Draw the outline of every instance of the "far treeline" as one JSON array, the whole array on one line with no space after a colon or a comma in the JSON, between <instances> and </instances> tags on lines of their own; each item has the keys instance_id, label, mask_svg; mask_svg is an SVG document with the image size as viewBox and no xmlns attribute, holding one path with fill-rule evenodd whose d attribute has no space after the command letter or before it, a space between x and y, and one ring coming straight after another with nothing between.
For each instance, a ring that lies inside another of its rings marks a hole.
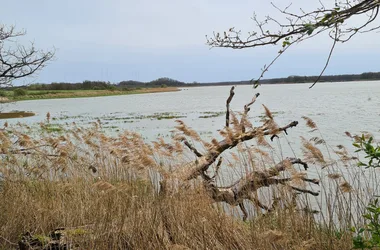
<instances>
[{"instance_id":1,"label":"far treeline","mask_svg":"<svg viewBox=\"0 0 380 250\"><path fill-rule=\"evenodd\" d=\"M188 83L183 82L169 78L161 78L148 82L133 81L133 80L118 82L120 83L114 84L103 81L84 81L80 83L70 83L62 82L58 83L54 82L50 84L33 84L23 87L29 90L106 90L104 89L110 90L115 89L125 90L142 88L173 87L207 86L218 85L236 85L251 84L250 80L242 81L212 82L213 83L200 83L196 82ZM380 72L368 72L366 73L358 74L334 75L322 76L319 81L322 82L336 82L355 81L376 80L380 80ZM264 79L260 81L263 84L277 84L300 83L310 83L317 80L318 76L288 76L290 77L282 78Z\"/></svg>"}]
</instances>

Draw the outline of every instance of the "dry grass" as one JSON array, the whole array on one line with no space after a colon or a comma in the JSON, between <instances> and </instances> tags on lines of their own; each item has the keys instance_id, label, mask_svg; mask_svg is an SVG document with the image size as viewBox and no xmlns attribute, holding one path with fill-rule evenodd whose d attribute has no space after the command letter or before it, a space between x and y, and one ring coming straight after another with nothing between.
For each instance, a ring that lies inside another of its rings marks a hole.
<instances>
[{"instance_id":1,"label":"dry grass","mask_svg":"<svg viewBox=\"0 0 380 250\"><path fill-rule=\"evenodd\" d=\"M4 119L21 118L33 116L36 114L32 112L25 112L19 111L21 112L12 112L0 113L0 119Z\"/></svg>"},{"instance_id":2,"label":"dry grass","mask_svg":"<svg viewBox=\"0 0 380 250\"><path fill-rule=\"evenodd\" d=\"M38 236L48 235L52 230L62 227L74 230L65 239L79 249L302 249L352 249L352 233L347 229L359 222L357 218L371 195L359 191L373 187L371 180L357 177L363 173L349 172L347 167L338 167L343 160L328 161L314 143L303 140L305 156L310 162L321 166L317 172L321 182L321 195L316 201L301 195L296 195L283 186L278 186L261 195L270 198L275 194L279 198L273 212L265 214L256 206L249 206L250 222L243 222L237 209L233 207L212 203L196 180L186 187L168 196L161 195L158 183L160 178L170 175L172 170L182 167L192 156L179 142L184 139L180 137L169 144L160 139L154 145L146 144L138 134L126 131L116 137L110 137L102 133L99 121L89 128L66 126L60 134L46 130L47 124L41 123L38 130L19 124L0 130L0 249L15 249L22 233L29 232ZM250 168L274 164L266 152L268 148L245 148L241 146L232 158L235 166L250 165ZM193 136L194 140L207 147L195 131L180 123L178 130ZM322 214L316 215L310 210L318 206ZM344 156L340 157L347 163L348 153Z\"/></svg>"},{"instance_id":3,"label":"dry grass","mask_svg":"<svg viewBox=\"0 0 380 250\"><path fill-rule=\"evenodd\" d=\"M175 87L167 87L165 88L148 88L134 89L129 91L115 90L78 90L56 91L34 91L37 92L33 94L29 94L22 96L14 97L13 100L25 100L48 99L72 98L96 97L103 96L125 95L150 93L167 92L179 91L179 89ZM28 92L33 93L33 90Z\"/></svg>"},{"instance_id":4,"label":"dry grass","mask_svg":"<svg viewBox=\"0 0 380 250\"><path fill-rule=\"evenodd\" d=\"M349 249L350 234L344 235L337 238L318 228L313 218L291 210L279 210L268 216L261 216L248 223L244 223L239 219L232 217L210 205L209 200L201 194L189 191L180 193L169 199L162 199L154 193L153 189L149 184L136 181L127 181L113 184L113 188L96 188L96 182L81 180L72 180L65 182L35 181L5 182L0 193L1 204L0 225L0 236L11 242L17 242L21 233L28 231L35 235L46 235L53 230L60 227L71 228L83 228L84 232L80 237L73 235L66 240L76 242L78 249L172 249L176 245L186 246L191 249ZM172 238L171 242L163 222L167 222ZM11 248L11 244L0 240L2 248Z\"/></svg>"}]
</instances>

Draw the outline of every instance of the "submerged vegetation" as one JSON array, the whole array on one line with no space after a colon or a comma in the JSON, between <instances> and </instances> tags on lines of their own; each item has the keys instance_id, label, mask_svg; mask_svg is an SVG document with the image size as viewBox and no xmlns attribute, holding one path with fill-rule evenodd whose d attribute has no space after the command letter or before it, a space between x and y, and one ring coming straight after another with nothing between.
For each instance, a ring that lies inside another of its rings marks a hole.
<instances>
[{"instance_id":1,"label":"submerged vegetation","mask_svg":"<svg viewBox=\"0 0 380 250\"><path fill-rule=\"evenodd\" d=\"M299 158L287 158L282 151L274 146L276 141L286 140L286 134L299 123L293 122L283 127L276 124L272 112L264 106L265 120L261 126L251 124L247 118L250 107L258 95L244 107L241 117L234 111L207 113L211 115L226 115L227 126L220 132L220 137L207 141L195 131L179 120L170 141L159 139L152 143L145 142L139 134L129 131L122 131L116 136L109 136L103 132L104 124L100 120L87 127L53 124L49 113L37 129L22 124L6 125L0 130L0 248L8 249L32 244L36 249L47 249L54 245L74 249L257 249L351 249L354 245L353 239L367 239L366 231L362 229L360 237L351 228L367 228L366 219L362 217L377 190L378 182L374 170L357 168L359 159L343 146L331 147L320 137L318 127L311 119L304 117L307 126L311 129L310 139L301 138L304 155ZM377 149L365 146L370 136L358 137L348 135L360 148L377 155ZM174 114L159 114L159 117L172 117Z\"/></svg>"}]
</instances>

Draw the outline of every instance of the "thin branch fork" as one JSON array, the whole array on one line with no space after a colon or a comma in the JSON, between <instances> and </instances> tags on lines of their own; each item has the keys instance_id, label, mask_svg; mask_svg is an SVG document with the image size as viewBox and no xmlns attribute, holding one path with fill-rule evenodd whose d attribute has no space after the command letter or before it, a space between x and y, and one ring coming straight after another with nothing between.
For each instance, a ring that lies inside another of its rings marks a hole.
<instances>
[{"instance_id":1,"label":"thin branch fork","mask_svg":"<svg viewBox=\"0 0 380 250\"><path fill-rule=\"evenodd\" d=\"M203 155L192 145L185 139L183 139L183 143L198 157L202 157Z\"/></svg>"},{"instance_id":2,"label":"thin branch fork","mask_svg":"<svg viewBox=\"0 0 380 250\"><path fill-rule=\"evenodd\" d=\"M252 129L246 132L238 133L233 134L231 138L225 139L220 141L210 149L206 153L202 155L191 145L186 145L191 151L195 153L198 157L196 161L190 163L186 166L173 173L174 177L184 180L189 180L194 179L201 175L203 172L208 170L209 166L213 164L216 160L225 150L234 148L240 143L245 141L250 140L260 135L271 135L276 134L283 131L287 134L287 129L294 127L298 125L298 121L294 121L289 124L283 127L273 129L273 126L269 126L265 125ZM233 86L230 90L230 94L226 102L227 106L226 124L229 123L229 105L234 95L234 91L235 87ZM246 110L248 110L249 106L253 104L256 100L259 95L260 94L256 94L252 101L246 105Z\"/></svg>"},{"instance_id":3,"label":"thin branch fork","mask_svg":"<svg viewBox=\"0 0 380 250\"><path fill-rule=\"evenodd\" d=\"M242 133L246 132L245 131L245 127L244 123L247 118L248 113L250 110L250 106L255 103L256 99L259 97L260 93L258 93L254 95L253 99L249 103L244 106L244 112L241 118L240 124Z\"/></svg>"},{"instance_id":4,"label":"thin branch fork","mask_svg":"<svg viewBox=\"0 0 380 250\"><path fill-rule=\"evenodd\" d=\"M237 137L222 140L217 143L219 144L215 146L200 157L194 162L192 162L172 174L175 177L184 180L191 180L196 178L202 174L202 172L207 171L210 165L212 165L216 160L225 150L234 148L240 143L244 141L250 140L256 137L264 132L264 135L270 135L275 131L270 131L264 126L262 126L236 136ZM278 131L285 131L289 128L297 126L298 122L294 121L286 126L278 129Z\"/></svg>"}]
</instances>

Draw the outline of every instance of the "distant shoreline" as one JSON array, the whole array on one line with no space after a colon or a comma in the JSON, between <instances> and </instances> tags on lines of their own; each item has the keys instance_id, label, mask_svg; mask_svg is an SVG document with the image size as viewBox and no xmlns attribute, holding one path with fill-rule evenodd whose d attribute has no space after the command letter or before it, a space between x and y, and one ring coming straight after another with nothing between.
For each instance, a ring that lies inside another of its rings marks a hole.
<instances>
[{"instance_id":1,"label":"distant shoreline","mask_svg":"<svg viewBox=\"0 0 380 250\"><path fill-rule=\"evenodd\" d=\"M148 88L136 89L128 91L118 90L73 90L51 91L46 91L42 90L36 91L27 91L25 95L14 97L12 95L12 91L6 91L8 96L2 98L7 98L8 102L13 102L33 100L59 99L74 98L87 98L91 97L114 96L126 95L143 94L154 93L171 92L180 91L180 89L176 87L166 87L162 88Z\"/></svg>"},{"instance_id":2,"label":"distant shoreline","mask_svg":"<svg viewBox=\"0 0 380 250\"><path fill-rule=\"evenodd\" d=\"M193 85L185 86L180 86L177 88L186 88L201 87L205 87L226 86L253 86L253 83L249 83L231 82L228 82L224 83L217 83ZM375 79L377 80L363 80L343 81L320 81L316 83L318 84L340 84L356 82L372 82L379 81L380 83L380 79ZM260 85L264 85L268 86L273 85L298 85L303 84L301 85L313 84L313 82L279 82L277 83L259 83Z\"/></svg>"},{"instance_id":3,"label":"distant shoreline","mask_svg":"<svg viewBox=\"0 0 380 250\"><path fill-rule=\"evenodd\" d=\"M242 85L253 85L254 81L231 81L231 82L211 83L201 83L197 85L191 85L192 87L213 86L221 86ZM261 85L278 85L299 84L313 84L314 82L315 81L297 82L268 82L276 79L269 79L267 80L262 80L258 83ZM356 80L351 80L331 81L318 81L317 84L330 83L339 83L360 82L367 82L380 81L380 79L358 79Z\"/></svg>"}]
</instances>

